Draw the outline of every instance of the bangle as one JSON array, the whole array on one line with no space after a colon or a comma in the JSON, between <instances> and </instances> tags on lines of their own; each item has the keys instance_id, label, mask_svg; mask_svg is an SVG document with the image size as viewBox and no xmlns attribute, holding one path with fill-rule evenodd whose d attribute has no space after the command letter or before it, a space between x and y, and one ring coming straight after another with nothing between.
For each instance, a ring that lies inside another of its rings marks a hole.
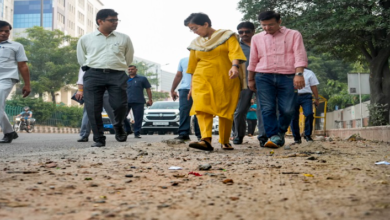
<instances>
[{"instance_id":1,"label":"bangle","mask_svg":"<svg viewBox=\"0 0 390 220\"><path fill-rule=\"evenodd\" d=\"M240 65L236 64L231 65L234 66L238 68L240 67L238 66Z\"/></svg>"},{"instance_id":2,"label":"bangle","mask_svg":"<svg viewBox=\"0 0 390 220\"><path fill-rule=\"evenodd\" d=\"M79 92L83 92L83 89L78 89Z\"/></svg>"}]
</instances>

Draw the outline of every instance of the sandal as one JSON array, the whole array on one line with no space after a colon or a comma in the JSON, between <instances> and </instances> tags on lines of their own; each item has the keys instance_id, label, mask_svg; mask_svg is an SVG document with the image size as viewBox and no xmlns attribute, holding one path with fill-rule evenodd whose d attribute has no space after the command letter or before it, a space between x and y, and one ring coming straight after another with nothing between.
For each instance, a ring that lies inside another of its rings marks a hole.
<instances>
[{"instance_id":1,"label":"sandal","mask_svg":"<svg viewBox=\"0 0 390 220\"><path fill-rule=\"evenodd\" d=\"M206 139L202 139L198 142L191 142L189 145L190 149L191 148L207 151L213 151L214 148L212 146L209 141L205 140Z\"/></svg>"},{"instance_id":2,"label":"sandal","mask_svg":"<svg viewBox=\"0 0 390 220\"><path fill-rule=\"evenodd\" d=\"M221 148L224 150L234 150L234 149L231 145L230 143L226 144L221 144Z\"/></svg>"}]
</instances>

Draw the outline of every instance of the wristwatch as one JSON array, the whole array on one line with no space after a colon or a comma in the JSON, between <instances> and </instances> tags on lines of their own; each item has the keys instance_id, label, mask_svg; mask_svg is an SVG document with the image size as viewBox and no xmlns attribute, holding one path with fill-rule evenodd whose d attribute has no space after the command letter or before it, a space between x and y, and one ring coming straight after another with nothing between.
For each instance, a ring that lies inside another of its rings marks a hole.
<instances>
[{"instance_id":1,"label":"wristwatch","mask_svg":"<svg viewBox=\"0 0 390 220\"><path fill-rule=\"evenodd\" d=\"M240 67L238 66L240 65L236 64L231 65L234 66L238 68Z\"/></svg>"},{"instance_id":2,"label":"wristwatch","mask_svg":"<svg viewBox=\"0 0 390 220\"><path fill-rule=\"evenodd\" d=\"M299 73L295 73L295 76L303 76L303 73L301 72L297 72Z\"/></svg>"}]
</instances>

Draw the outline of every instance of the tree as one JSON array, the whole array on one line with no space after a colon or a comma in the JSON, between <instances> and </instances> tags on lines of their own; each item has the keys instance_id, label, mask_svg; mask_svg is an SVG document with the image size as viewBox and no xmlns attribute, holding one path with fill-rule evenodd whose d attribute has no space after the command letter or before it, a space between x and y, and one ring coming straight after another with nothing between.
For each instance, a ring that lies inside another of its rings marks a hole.
<instances>
[{"instance_id":1,"label":"tree","mask_svg":"<svg viewBox=\"0 0 390 220\"><path fill-rule=\"evenodd\" d=\"M53 104L55 105L55 93L68 84L72 84L77 81L79 65L78 66L76 55L77 38L73 38L58 30L51 31L36 26L26 30L27 37L23 38L18 38L15 40L24 45L29 62L28 64L30 70L32 91L41 97L44 92L48 92L51 96Z\"/></svg>"},{"instance_id":2,"label":"tree","mask_svg":"<svg viewBox=\"0 0 390 220\"><path fill-rule=\"evenodd\" d=\"M155 66L152 64L148 64L144 62L140 62L134 61L136 62L131 63L136 66L138 71L137 70L137 74L141 75L146 77L152 86L152 92L153 100L159 101L160 100L164 100L170 97L168 92L159 92L154 90L159 86L159 81L158 74L154 72L153 72L149 70ZM146 96L146 92L144 92L145 98ZM156 87L154 88L153 89L153 84Z\"/></svg>"},{"instance_id":3,"label":"tree","mask_svg":"<svg viewBox=\"0 0 390 220\"><path fill-rule=\"evenodd\" d=\"M370 75L370 82L371 102L378 104L386 104L390 99L390 70L389 66L390 48L390 0L263 0L259 1L249 0L240 0L238 7L245 15L243 19L248 20L257 21L257 16L260 11L269 10L274 10L282 14L283 23L290 28L299 30L302 34L304 38L306 46L322 52L328 52L337 58L352 62L361 61L366 62L369 67ZM387 105L387 110L383 113L387 123L389 123L389 105Z\"/></svg>"}]
</instances>

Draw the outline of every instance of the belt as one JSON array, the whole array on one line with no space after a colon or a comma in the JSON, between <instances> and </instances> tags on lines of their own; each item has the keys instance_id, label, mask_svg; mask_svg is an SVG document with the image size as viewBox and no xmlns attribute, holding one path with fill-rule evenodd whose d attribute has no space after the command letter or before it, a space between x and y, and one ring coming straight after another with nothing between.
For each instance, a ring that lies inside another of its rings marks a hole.
<instances>
[{"instance_id":1,"label":"belt","mask_svg":"<svg viewBox=\"0 0 390 220\"><path fill-rule=\"evenodd\" d=\"M308 95L308 94L312 95L312 93L298 93L298 96Z\"/></svg>"},{"instance_id":2,"label":"belt","mask_svg":"<svg viewBox=\"0 0 390 220\"><path fill-rule=\"evenodd\" d=\"M125 72L121 70L108 69L104 69L94 68L89 68L92 70L101 72L105 73L108 73L113 72L111 73L116 72Z\"/></svg>"}]
</instances>

